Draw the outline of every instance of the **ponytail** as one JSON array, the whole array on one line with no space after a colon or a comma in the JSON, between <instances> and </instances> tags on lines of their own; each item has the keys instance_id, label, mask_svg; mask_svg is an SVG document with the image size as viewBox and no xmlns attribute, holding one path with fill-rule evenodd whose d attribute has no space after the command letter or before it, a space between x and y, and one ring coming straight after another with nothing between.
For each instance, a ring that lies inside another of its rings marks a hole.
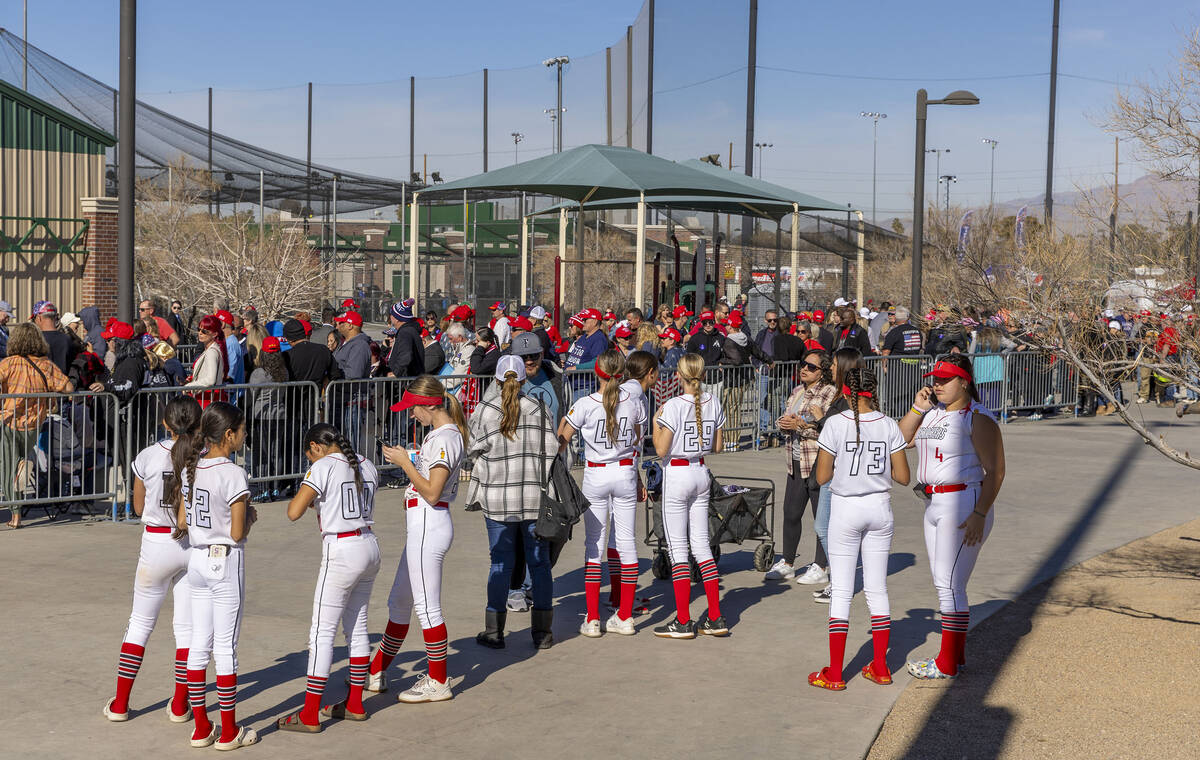
<instances>
[{"instance_id":1,"label":"ponytail","mask_svg":"<svg viewBox=\"0 0 1200 760\"><path fill-rule=\"evenodd\" d=\"M202 453L221 442L229 431L236 431L245 422L245 416L241 409L227 402L219 401L209 405L200 417L198 427L189 435L180 435L172 449L172 458L174 483L172 487L172 498L176 503L181 495L182 475L186 472L189 489L189 504L194 497L194 486L197 466Z\"/></svg>"},{"instance_id":2,"label":"ponytail","mask_svg":"<svg viewBox=\"0 0 1200 760\"><path fill-rule=\"evenodd\" d=\"M461 404L455 396L447 392L442 382L432 375L420 375L408 387L408 392L417 395L433 398L442 398L445 409L458 429L463 439L464 445L468 443L469 437L465 414Z\"/></svg>"},{"instance_id":3,"label":"ponytail","mask_svg":"<svg viewBox=\"0 0 1200 760\"><path fill-rule=\"evenodd\" d=\"M701 355L694 353L689 353L680 358L677 368L677 372L684 384L686 390L687 386L694 386L692 392L694 403L698 437L703 445L702 382L704 367L704 360Z\"/></svg>"},{"instance_id":4,"label":"ponytail","mask_svg":"<svg viewBox=\"0 0 1200 760\"><path fill-rule=\"evenodd\" d=\"M176 438L176 442L172 450L172 464L174 465L175 451L181 444L186 447L195 445L193 441L202 416L202 410L196 399L190 396L181 395L173 399L167 404L163 415L165 424ZM177 466L163 484L164 497L162 504L169 505L178 505L181 495L181 482L179 476L180 468ZM166 507L167 511L172 512L175 507ZM187 456L191 459L191 452L189 448ZM194 476L194 468L191 474Z\"/></svg>"},{"instance_id":5,"label":"ponytail","mask_svg":"<svg viewBox=\"0 0 1200 760\"><path fill-rule=\"evenodd\" d=\"M620 385L626 365L624 357L617 351L609 350L599 356L596 363L596 375L605 381L602 390L602 404L606 417L606 431L609 439L616 447L618 432L618 421L616 415L616 408L620 400Z\"/></svg>"},{"instance_id":6,"label":"ponytail","mask_svg":"<svg viewBox=\"0 0 1200 760\"><path fill-rule=\"evenodd\" d=\"M323 447L336 446L354 472L354 483L361 503L365 503L364 492L364 482L361 472L361 462L353 446L340 430L327 423L317 423L309 428L305 435L302 446L304 451L308 450L313 443Z\"/></svg>"},{"instance_id":7,"label":"ponytail","mask_svg":"<svg viewBox=\"0 0 1200 760\"><path fill-rule=\"evenodd\" d=\"M509 440L515 440L515 435L519 420L520 411L519 398L522 381L518 380L516 372L510 371L505 374L502 385L501 394L501 407L502 413L500 425L500 433Z\"/></svg>"},{"instance_id":8,"label":"ponytail","mask_svg":"<svg viewBox=\"0 0 1200 760\"><path fill-rule=\"evenodd\" d=\"M469 443L469 435L467 423L464 410L459 400L453 395L446 391L444 397L447 412L458 429L462 437L463 441L464 447Z\"/></svg>"}]
</instances>

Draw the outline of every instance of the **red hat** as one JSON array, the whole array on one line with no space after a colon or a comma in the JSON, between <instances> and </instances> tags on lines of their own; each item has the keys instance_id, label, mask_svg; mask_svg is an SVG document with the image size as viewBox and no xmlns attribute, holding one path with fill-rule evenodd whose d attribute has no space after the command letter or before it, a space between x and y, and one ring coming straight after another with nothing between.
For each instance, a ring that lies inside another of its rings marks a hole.
<instances>
[{"instance_id":1,"label":"red hat","mask_svg":"<svg viewBox=\"0 0 1200 760\"><path fill-rule=\"evenodd\" d=\"M943 361L938 361L930 372L924 374L923 377L929 377L931 376L942 379L948 379L954 377L958 377L968 381L972 380L971 374L964 369L954 364Z\"/></svg>"},{"instance_id":2,"label":"red hat","mask_svg":"<svg viewBox=\"0 0 1200 760\"><path fill-rule=\"evenodd\" d=\"M669 327L659 334L659 337L673 340L678 343L682 341L682 337L679 332L679 331L672 327Z\"/></svg>"},{"instance_id":3,"label":"red hat","mask_svg":"<svg viewBox=\"0 0 1200 760\"><path fill-rule=\"evenodd\" d=\"M824 346L819 342L811 338L805 341L805 347L807 351L815 351L824 352L825 350Z\"/></svg>"},{"instance_id":4,"label":"red hat","mask_svg":"<svg viewBox=\"0 0 1200 760\"><path fill-rule=\"evenodd\" d=\"M224 324L232 326L234 323L234 319L232 313L227 310L222 309L215 312L214 316L221 322Z\"/></svg>"},{"instance_id":5,"label":"red hat","mask_svg":"<svg viewBox=\"0 0 1200 760\"><path fill-rule=\"evenodd\" d=\"M582 310L578 315L583 320L593 319L599 321L605 318L601 314L599 310L592 308Z\"/></svg>"},{"instance_id":6,"label":"red hat","mask_svg":"<svg viewBox=\"0 0 1200 760\"><path fill-rule=\"evenodd\" d=\"M819 309L815 309L811 314L812 318L816 321L820 322L824 322L825 318L825 312Z\"/></svg>"},{"instance_id":7,"label":"red hat","mask_svg":"<svg viewBox=\"0 0 1200 760\"><path fill-rule=\"evenodd\" d=\"M683 304L677 306L671 311L672 318L677 318L694 316L694 313L688 310Z\"/></svg>"},{"instance_id":8,"label":"red hat","mask_svg":"<svg viewBox=\"0 0 1200 760\"><path fill-rule=\"evenodd\" d=\"M279 353L281 348L278 338L269 336L262 340L261 350L265 353Z\"/></svg>"},{"instance_id":9,"label":"red hat","mask_svg":"<svg viewBox=\"0 0 1200 760\"><path fill-rule=\"evenodd\" d=\"M130 340L134 338L134 329L130 324L116 320L111 320L106 330L102 331L101 337L105 339L117 338L126 340Z\"/></svg>"},{"instance_id":10,"label":"red hat","mask_svg":"<svg viewBox=\"0 0 1200 760\"><path fill-rule=\"evenodd\" d=\"M304 320L297 320L301 325L303 330L306 337L311 336L313 330L313 326L310 321Z\"/></svg>"},{"instance_id":11,"label":"red hat","mask_svg":"<svg viewBox=\"0 0 1200 760\"><path fill-rule=\"evenodd\" d=\"M474 317L475 315L473 309L466 305L460 305L450 312L450 320L458 322L464 322Z\"/></svg>"},{"instance_id":12,"label":"red hat","mask_svg":"<svg viewBox=\"0 0 1200 760\"><path fill-rule=\"evenodd\" d=\"M614 337L619 338L627 338L633 335L632 329L625 323L621 323L615 328Z\"/></svg>"},{"instance_id":13,"label":"red hat","mask_svg":"<svg viewBox=\"0 0 1200 760\"><path fill-rule=\"evenodd\" d=\"M570 345L567 341L563 340L557 343L555 347L555 352L561 354L568 353L570 350Z\"/></svg>"},{"instance_id":14,"label":"red hat","mask_svg":"<svg viewBox=\"0 0 1200 760\"><path fill-rule=\"evenodd\" d=\"M334 318L334 323L349 323L359 327L361 327L363 323L362 315L355 311L348 311Z\"/></svg>"},{"instance_id":15,"label":"red hat","mask_svg":"<svg viewBox=\"0 0 1200 760\"><path fill-rule=\"evenodd\" d=\"M584 322L583 312L572 315L568 320L568 323L576 326L581 329L585 327Z\"/></svg>"},{"instance_id":16,"label":"red hat","mask_svg":"<svg viewBox=\"0 0 1200 760\"><path fill-rule=\"evenodd\" d=\"M489 308L491 310L496 310L500 309L501 310L505 308L505 304L501 301L498 300L492 304Z\"/></svg>"},{"instance_id":17,"label":"red hat","mask_svg":"<svg viewBox=\"0 0 1200 760\"><path fill-rule=\"evenodd\" d=\"M528 317L520 316L510 320L510 325L512 329L519 329L530 333L533 329L533 325Z\"/></svg>"},{"instance_id":18,"label":"red hat","mask_svg":"<svg viewBox=\"0 0 1200 760\"><path fill-rule=\"evenodd\" d=\"M398 412L418 405L429 406L439 406L443 403L445 396L426 396L415 394L406 390L402 395L401 400L390 407L391 411Z\"/></svg>"},{"instance_id":19,"label":"red hat","mask_svg":"<svg viewBox=\"0 0 1200 760\"><path fill-rule=\"evenodd\" d=\"M603 315L603 320L616 320L616 315L610 310L606 310Z\"/></svg>"},{"instance_id":20,"label":"red hat","mask_svg":"<svg viewBox=\"0 0 1200 760\"><path fill-rule=\"evenodd\" d=\"M733 311L729 315L726 321L728 325L734 328L740 328L743 322L743 318L741 312Z\"/></svg>"},{"instance_id":21,"label":"red hat","mask_svg":"<svg viewBox=\"0 0 1200 760\"><path fill-rule=\"evenodd\" d=\"M701 322L706 321L715 321L715 317L713 312L706 309L699 314L699 319Z\"/></svg>"},{"instance_id":22,"label":"red hat","mask_svg":"<svg viewBox=\"0 0 1200 760\"><path fill-rule=\"evenodd\" d=\"M359 305L355 299L351 298L346 298L341 304L341 309L353 310L357 310L359 307Z\"/></svg>"}]
</instances>

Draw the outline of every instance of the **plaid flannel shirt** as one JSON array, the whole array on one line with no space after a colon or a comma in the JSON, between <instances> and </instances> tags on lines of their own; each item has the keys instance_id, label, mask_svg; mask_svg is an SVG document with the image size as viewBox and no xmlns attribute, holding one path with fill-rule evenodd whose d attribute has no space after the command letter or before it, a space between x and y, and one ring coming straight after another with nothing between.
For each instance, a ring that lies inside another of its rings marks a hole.
<instances>
[{"instance_id":1,"label":"plaid flannel shirt","mask_svg":"<svg viewBox=\"0 0 1200 760\"><path fill-rule=\"evenodd\" d=\"M793 474L794 467L798 466L800 478L807 478L811 472L814 465L818 450L817 440L818 432L815 426L795 431L788 431L788 440L785 450L789 453L787 470L789 475ZM803 410L814 404L819 407L823 414L835 400L837 392L834 386L821 384L811 387L799 385L792 392L785 407L785 413L799 414Z\"/></svg>"},{"instance_id":2,"label":"plaid flannel shirt","mask_svg":"<svg viewBox=\"0 0 1200 760\"><path fill-rule=\"evenodd\" d=\"M70 382L66 375L46 357L10 356L0 360L0 394L64 393L70 390ZM0 413L0 422L12 429L22 431L35 430L58 403L51 399L9 398L4 400Z\"/></svg>"},{"instance_id":3,"label":"plaid flannel shirt","mask_svg":"<svg viewBox=\"0 0 1200 760\"><path fill-rule=\"evenodd\" d=\"M493 521L508 522L537 519L541 502L541 490L548 477L553 459L559 449L553 418L540 401L523 395L519 399L520 413L513 441L500 433L501 405L499 395L481 400L469 422L470 443L465 464L471 471L471 481L468 487L467 504L479 502L485 516ZM543 439L545 448L544 477L540 452Z\"/></svg>"}]
</instances>

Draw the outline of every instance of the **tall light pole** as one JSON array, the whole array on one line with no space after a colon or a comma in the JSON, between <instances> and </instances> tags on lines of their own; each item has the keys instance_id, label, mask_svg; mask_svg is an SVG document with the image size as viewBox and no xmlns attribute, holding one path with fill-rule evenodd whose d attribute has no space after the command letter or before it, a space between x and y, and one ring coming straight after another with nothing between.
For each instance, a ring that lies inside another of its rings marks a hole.
<instances>
[{"instance_id":1,"label":"tall light pole","mask_svg":"<svg viewBox=\"0 0 1200 760\"><path fill-rule=\"evenodd\" d=\"M921 303L923 226L924 202L925 149L927 106L932 104L959 105L975 105L979 103L979 98L969 91L961 90L952 92L943 99L929 101L926 89L919 89L916 95L916 132L914 178L913 239L913 247L911 285L912 314L922 314Z\"/></svg>"},{"instance_id":2,"label":"tall light pole","mask_svg":"<svg viewBox=\"0 0 1200 760\"><path fill-rule=\"evenodd\" d=\"M762 166L763 162L762 157L762 152L764 148L772 148L774 143L768 143L756 142L753 146L759 150L759 158L758 162L759 166L759 179L762 179Z\"/></svg>"},{"instance_id":3,"label":"tall light pole","mask_svg":"<svg viewBox=\"0 0 1200 760\"><path fill-rule=\"evenodd\" d=\"M924 152L935 154L935 179L940 177L940 160L941 154L951 152L950 149L928 149ZM935 187L935 208L940 205L940 181Z\"/></svg>"},{"instance_id":4,"label":"tall light pole","mask_svg":"<svg viewBox=\"0 0 1200 760\"><path fill-rule=\"evenodd\" d=\"M545 108L542 112L549 116L551 127L551 152L554 153L560 152L561 146L558 142L561 138L561 129L558 129L559 125L559 117L555 108ZM563 113L568 109L562 108Z\"/></svg>"},{"instance_id":5,"label":"tall light pole","mask_svg":"<svg viewBox=\"0 0 1200 760\"><path fill-rule=\"evenodd\" d=\"M991 150L991 165L989 187L989 212L994 208L994 180L995 158L995 149L998 145L998 140L984 137L981 142L990 146Z\"/></svg>"},{"instance_id":6,"label":"tall light pole","mask_svg":"<svg viewBox=\"0 0 1200 760\"><path fill-rule=\"evenodd\" d=\"M119 57L118 124L120 131L117 148L118 168L118 256L117 279L118 303L117 318L131 323L134 313L134 249L135 215L136 107L136 18L137 0L121 0L119 14Z\"/></svg>"},{"instance_id":7,"label":"tall light pole","mask_svg":"<svg viewBox=\"0 0 1200 760\"><path fill-rule=\"evenodd\" d=\"M887 114L878 112L865 112L860 112L860 117L869 118L873 119L873 160L872 183L872 224L877 226L876 209L877 163L877 130L879 119L887 119Z\"/></svg>"},{"instance_id":8,"label":"tall light pole","mask_svg":"<svg viewBox=\"0 0 1200 760\"><path fill-rule=\"evenodd\" d=\"M945 200L945 211L948 213L950 209L950 187L952 183L956 183L957 179L956 175L941 175L939 178L939 184L945 183L946 187Z\"/></svg>"},{"instance_id":9,"label":"tall light pole","mask_svg":"<svg viewBox=\"0 0 1200 760\"><path fill-rule=\"evenodd\" d=\"M518 150L518 143L524 139L524 134L517 132L512 132L511 135L514 142L514 163L519 163Z\"/></svg>"},{"instance_id":10,"label":"tall light pole","mask_svg":"<svg viewBox=\"0 0 1200 760\"><path fill-rule=\"evenodd\" d=\"M555 66L557 69L557 99L555 115L557 124L556 141L556 145L555 152L561 152L562 148L563 121L561 114L566 110L563 108L562 91L562 66L571 62L568 56L558 56L542 62L547 67Z\"/></svg>"}]
</instances>

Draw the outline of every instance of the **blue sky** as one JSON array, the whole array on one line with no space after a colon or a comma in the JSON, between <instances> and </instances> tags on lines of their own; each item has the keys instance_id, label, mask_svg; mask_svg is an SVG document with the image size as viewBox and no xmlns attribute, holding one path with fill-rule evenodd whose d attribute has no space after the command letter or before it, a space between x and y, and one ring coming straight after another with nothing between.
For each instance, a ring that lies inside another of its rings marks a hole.
<instances>
[{"instance_id":1,"label":"blue sky","mask_svg":"<svg viewBox=\"0 0 1200 760\"><path fill-rule=\"evenodd\" d=\"M550 125L542 109L553 105L554 79L539 61L560 53L575 59L566 73L565 145L604 140L604 47L618 43L643 6L641 0L518 2L397 3L369 0L347 3L262 0L235 2L140 4L139 96L197 124L206 121L204 88L213 86L216 130L278 151L304 156L305 82L315 81L314 161L348 169L400 178L408 169L408 75L418 76L417 167L428 153L430 166L450 179L481 170L480 69L490 68L490 147L492 167L513 161L512 130L526 135L519 148L526 158L550 150ZM914 95L924 85L935 98L962 86L981 96L980 107L931 107L927 145L952 150L942 158L942 174L955 174L954 202L987 203L990 153L980 138L996 138L996 200L1040 195L1044 185L1051 0L1014 0L1006 4L934 0L901 3L866 0L851 7L789 0L760 0L757 138L775 145L764 154L763 177L831 200L871 208L871 122L858 116L863 109L888 113L879 126L878 205L880 219L911 210ZM1182 30L1198 22L1195 4L1063 1L1055 190L1111 182L1112 140L1097 123L1116 86L1168 69ZM677 160L733 148L738 169L744 153L745 1L657 0L654 152ZM116 82L118 4L30 0L30 42L104 82ZM21 33L21 3L9 2L0 7L0 26ZM1144 173L1123 148L1122 183ZM927 194L934 194L932 160Z\"/></svg>"}]
</instances>

